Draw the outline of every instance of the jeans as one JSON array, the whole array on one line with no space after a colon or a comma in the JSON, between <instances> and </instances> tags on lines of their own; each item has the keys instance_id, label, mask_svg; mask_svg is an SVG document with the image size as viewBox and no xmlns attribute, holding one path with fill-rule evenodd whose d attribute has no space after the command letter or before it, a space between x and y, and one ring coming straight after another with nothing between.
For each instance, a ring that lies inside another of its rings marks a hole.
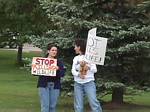
<instances>
[{"instance_id":1,"label":"jeans","mask_svg":"<svg viewBox=\"0 0 150 112\"><path fill-rule=\"evenodd\" d=\"M41 112L55 112L55 108L56 108L57 101L60 91L59 89L54 89L54 83L53 82L49 82L47 86L48 87L43 88L45 87L39 87L39 92L41 107Z\"/></svg>"},{"instance_id":2,"label":"jeans","mask_svg":"<svg viewBox=\"0 0 150 112\"><path fill-rule=\"evenodd\" d=\"M84 103L83 102L84 94L87 96L90 106L92 110L92 112L102 112L102 109L99 102L96 97L96 89L94 81L92 81L82 84L75 82L74 87L74 104L75 112L84 112L84 108L83 107Z\"/></svg>"}]
</instances>

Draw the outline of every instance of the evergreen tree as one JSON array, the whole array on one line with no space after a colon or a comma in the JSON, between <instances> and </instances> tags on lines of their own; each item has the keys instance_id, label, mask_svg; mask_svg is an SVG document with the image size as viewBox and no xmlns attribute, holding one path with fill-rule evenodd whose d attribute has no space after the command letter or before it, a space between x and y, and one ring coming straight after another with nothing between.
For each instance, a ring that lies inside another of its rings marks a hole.
<instances>
[{"instance_id":1,"label":"evergreen tree","mask_svg":"<svg viewBox=\"0 0 150 112\"><path fill-rule=\"evenodd\" d=\"M124 87L136 85L141 86L150 86L148 82L150 79L148 75L149 71L150 70L144 71L147 66L149 62L149 50L150 46L149 37L150 37L149 10L145 11L139 11L140 3L145 5L145 7L149 6L149 2L141 1L140 2L124 0L61 0L55 1L51 0L39 0L43 8L46 12L50 21L51 26L49 28L46 35L44 35L41 42L41 38L35 38L36 42L41 45L47 41L56 42L64 49L73 47L71 46L75 38L81 37L82 38L87 38L87 32L92 28L97 27L98 31L96 35L108 38L108 43L106 56L106 61L104 66L99 66L99 71L97 76L97 84L99 88L103 88L103 90L107 89L107 88L112 90L113 98L111 99L115 102L122 103L123 101ZM147 62L147 64L144 63Z\"/></svg>"}]
</instances>

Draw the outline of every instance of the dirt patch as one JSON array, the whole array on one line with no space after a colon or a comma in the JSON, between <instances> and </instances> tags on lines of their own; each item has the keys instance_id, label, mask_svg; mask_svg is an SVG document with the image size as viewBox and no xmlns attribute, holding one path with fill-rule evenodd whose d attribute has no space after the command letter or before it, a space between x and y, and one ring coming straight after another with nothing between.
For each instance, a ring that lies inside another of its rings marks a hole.
<instances>
[{"instance_id":1,"label":"dirt patch","mask_svg":"<svg viewBox=\"0 0 150 112\"><path fill-rule=\"evenodd\" d=\"M150 110L150 106L140 105L129 103L124 103L120 104L109 102L103 104L103 108L110 110L115 109L130 109L135 108L133 109L138 108L136 109L149 108Z\"/></svg>"}]
</instances>

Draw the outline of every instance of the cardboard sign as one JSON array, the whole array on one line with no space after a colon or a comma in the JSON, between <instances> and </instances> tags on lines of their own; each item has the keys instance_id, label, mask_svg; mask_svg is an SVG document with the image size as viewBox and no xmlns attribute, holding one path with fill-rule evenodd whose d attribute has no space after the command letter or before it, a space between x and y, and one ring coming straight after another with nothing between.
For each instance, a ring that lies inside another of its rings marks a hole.
<instances>
[{"instance_id":1,"label":"cardboard sign","mask_svg":"<svg viewBox=\"0 0 150 112\"><path fill-rule=\"evenodd\" d=\"M86 61L91 62L89 63L94 63L100 65L104 65L105 56L107 43L107 38L100 37L96 36L96 28L94 28L90 30L89 29L87 42L85 56Z\"/></svg>"},{"instance_id":2,"label":"cardboard sign","mask_svg":"<svg viewBox=\"0 0 150 112\"><path fill-rule=\"evenodd\" d=\"M32 62L32 66L31 73L35 75L39 75L50 76L56 76L57 61L57 59L44 58L40 57L33 57Z\"/></svg>"}]
</instances>

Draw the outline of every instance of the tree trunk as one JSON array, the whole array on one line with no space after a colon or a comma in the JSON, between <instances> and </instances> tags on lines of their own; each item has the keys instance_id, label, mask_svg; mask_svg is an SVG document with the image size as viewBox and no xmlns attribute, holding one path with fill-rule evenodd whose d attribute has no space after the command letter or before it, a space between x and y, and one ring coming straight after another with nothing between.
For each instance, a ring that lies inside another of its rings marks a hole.
<instances>
[{"instance_id":1,"label":"tree trunk","mask_svg":"<svg viewBox=\"0 0 150 112\"><path fill-rule=\"evenodd\" d=\"M112 102L115 103L122 104L123 103L123 99L124 89L123 87L115 87L114 89L113 87L112 98Z\"/></svg>"},{"instance_id":2,"label":"tree trunk","mask_svg":"<svg viewBox=\"0 0 150 112\"><path fill-rule=\"evenodd\" d=\"M22 53L23 45L22 44L18 46L17 61L17 62L20 66L21 65L23 64L22 59Z\"/></svg>"}]
</instances>

